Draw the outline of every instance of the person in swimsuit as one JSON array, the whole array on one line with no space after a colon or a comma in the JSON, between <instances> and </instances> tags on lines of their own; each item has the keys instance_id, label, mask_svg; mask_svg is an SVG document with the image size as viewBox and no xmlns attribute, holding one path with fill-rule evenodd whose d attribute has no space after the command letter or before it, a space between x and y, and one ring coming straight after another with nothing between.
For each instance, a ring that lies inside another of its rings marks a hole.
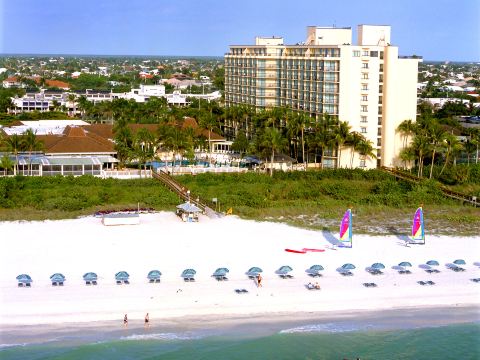
<instances>
[{"instance_id":1,"label":"person in swimsuit","mask_svg":"<svg viewBox=\"0 0 480 360\"><path fill-rule=\"evenodd\" d=\"M145 316L145 321L144 319L145 325L145 326L149 326L149 314L148 312Z\"/></svg>"},{"instance_id":2,"label":"person in swimsuit","mask_svg":"<svg viewBox=\"0 0 480 360\"><path fill-rule=\"evenodd\" d=\"M257 279L257 287L262 287L261 281L262 283L262 278L260 274L258 274Z\"/></svg>"},{"instance_id":3,"label":"person in swimsuit","mask_svg":"<svg viewBox=\"0 0 480 360\"><path fill-rule=\"evenodd\" d=\"M124 325L126 328L128 325L128 318L126 313L124 316L124 321L123 319Z\"/></svg>"}]
</instances>

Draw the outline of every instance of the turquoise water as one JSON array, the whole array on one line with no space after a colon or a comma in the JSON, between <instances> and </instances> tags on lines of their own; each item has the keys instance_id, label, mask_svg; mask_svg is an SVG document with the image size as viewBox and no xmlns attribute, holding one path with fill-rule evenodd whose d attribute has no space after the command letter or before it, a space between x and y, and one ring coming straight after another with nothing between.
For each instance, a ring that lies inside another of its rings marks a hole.
<instances>
[{"instance_id":1,"label":"turquoise water","mask_svg":"<svg viewBox=\"0 0 480 360\"><path fill-rule=\"evenodd\" d=\"M0 348L0 360L15 359L30 360L46 359L249 359L381 359L480 359L480 323L469 323L412 329L381 330L364 328L360 330L344 326L338 327L333 324L309 325L281 330L268 335L252 336L244 332L216 335L198 333L154 333L146 335L132 335L102 342L76 344L69 339L36 345L20 345Z\"/></svg>"}]
</instances>

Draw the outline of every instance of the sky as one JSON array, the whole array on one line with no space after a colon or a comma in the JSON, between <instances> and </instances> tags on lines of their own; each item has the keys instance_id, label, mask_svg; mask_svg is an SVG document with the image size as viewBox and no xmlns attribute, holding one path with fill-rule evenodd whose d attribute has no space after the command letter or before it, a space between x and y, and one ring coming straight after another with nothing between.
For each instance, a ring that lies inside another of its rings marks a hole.
<instances>
[{"instance_id":1,"label":"sky","mask_svg":"<svg viewBox=\"0 0 480 360\"><path fill-rule=\"evenodd\" d=\"M255 36L283 36L286 44L294 44L305 40L307 25L352 27L355 41L357 24L392 25L392 45L399 46L400 55L420 55L426 60L451 61L480 61L480 0L261 0L0 0L0 54L64 54L222 56L232 44L253 44Z\"/></svg>"}]
</instances>

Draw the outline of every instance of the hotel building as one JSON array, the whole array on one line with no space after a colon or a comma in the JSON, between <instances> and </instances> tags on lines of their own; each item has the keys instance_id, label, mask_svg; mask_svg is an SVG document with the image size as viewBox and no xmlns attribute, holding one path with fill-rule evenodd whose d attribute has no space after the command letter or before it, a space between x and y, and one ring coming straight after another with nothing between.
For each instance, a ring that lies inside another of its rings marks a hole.
<instances>
[{"instance_id":1,"label":"hotel building","mask_svg":"<svg viewBox=\"0 0 480 360\"><path fill-rule=\"evenodd\" d=\"M287 107L295 111L305 112L318 119L325 113L349 123L352 130L362 134L373 143L377 159L354 156L354 167L373 168L377 166L396 166L402 164L398 157L403 145L403 139L396 129L403 120L416 118L418 62L422 59L415 57L399 57L398 47L391 45L390 26L359 25L357 32L357 45L352 45L352 28L307 27L307 37L305 42L294 45L285 45L282 37L257 37L254 45L232 45L225 57L225 106L250 105L258 110L276 107ZM350 167L351 150L345 146L338 166ZM235 124L226 122L225 126L226 134L231 133ZM335 161L331 160L325 166L334 166Z\"/></svg>"}]
</instances>

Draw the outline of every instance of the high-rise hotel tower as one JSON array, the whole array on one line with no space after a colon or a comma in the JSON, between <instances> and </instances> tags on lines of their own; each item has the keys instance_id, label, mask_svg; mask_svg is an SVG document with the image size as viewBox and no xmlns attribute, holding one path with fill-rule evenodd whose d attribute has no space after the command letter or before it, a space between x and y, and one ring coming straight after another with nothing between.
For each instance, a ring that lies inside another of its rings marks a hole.
<instances>
[{"instance_id":1,"label":"high-rise hotel tower","mask_svg":"<svg viewBox=\"0 0 480 360\"><path fill-rule=\"evenodd\" d=\"M417 93L416 89L419 57L398 57L398 47L391 45L390 26L359 25L357 45L352 45L352 28L308 27L306 42L293 45L285 45L282 37L257 37L254 45L232 45L225 57L225 101L227 106L246 104L259 109L278 107L287 107L293 110L306 112L317 118L326 113L350 124L351 130L361 133L374 144L377 159L355 156L354 167L399 166L401 162L398 156L403 146L402 135L395 130L404 119L416 119ZM350 150L346 146L339 163L342 167L350 166Z\"/></svg>"}]
</instances>

